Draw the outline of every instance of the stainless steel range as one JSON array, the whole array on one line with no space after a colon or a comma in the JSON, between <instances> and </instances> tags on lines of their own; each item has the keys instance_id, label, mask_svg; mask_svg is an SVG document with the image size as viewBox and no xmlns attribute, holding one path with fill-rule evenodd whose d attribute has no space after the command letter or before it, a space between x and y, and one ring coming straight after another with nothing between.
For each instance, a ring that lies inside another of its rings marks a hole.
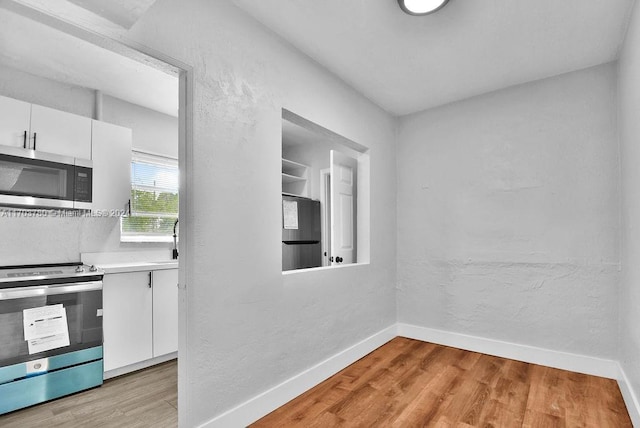
<instances>
[{"instance_id":1,"label":"stainless steel range","mask_svg":"<svg viewBox=\"0 0 640 428\"><path fill-rule=\"evenodd\" d=\"M98 269L77 263L0 267L0 414L8 412L101 385L103 380L102 281L104 273Z\"/></svg>"}]
</instances>

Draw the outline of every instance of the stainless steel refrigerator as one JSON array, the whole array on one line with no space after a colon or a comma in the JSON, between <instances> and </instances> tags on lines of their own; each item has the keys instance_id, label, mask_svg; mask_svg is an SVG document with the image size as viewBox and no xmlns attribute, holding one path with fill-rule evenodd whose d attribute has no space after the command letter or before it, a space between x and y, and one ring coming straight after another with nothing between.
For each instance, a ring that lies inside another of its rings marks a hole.
<instances>
[{"instance_id":1,"label":"stainless steel refrigerator","mask_svg":"<svg viewBox=\"0 0 640 428\"><path fill-rule=\"evenodd\" d=\"M282 271L307 268L322 266L321 245L321 215L320 202L302 197L283 195L282 212Z\"/></svg>"}]
</instances>

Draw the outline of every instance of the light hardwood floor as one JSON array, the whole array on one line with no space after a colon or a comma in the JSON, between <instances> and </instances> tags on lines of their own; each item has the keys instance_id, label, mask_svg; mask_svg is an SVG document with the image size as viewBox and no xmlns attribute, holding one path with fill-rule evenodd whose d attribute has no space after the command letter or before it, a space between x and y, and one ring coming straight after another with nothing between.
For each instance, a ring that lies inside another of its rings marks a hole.
<instances>
[{"instance_id":1,"label":"light hardwood floor","mask_svg":"<svg viewBox=\"0 0 640 428\"><path fill-rule=\"evenodd\" d=\"M251 427L462 427L505 428L532 427L572 427L619 428L632 426L616 381L486 355L403 338L396 338L388 343L292 401L256 422Z\"/></svg>"},{"instance_id":2,"label":"light hardwood floor","mask_svg":"<svg viewBox=\"0 0 640 428\"><path fill-rule=\"evenodd\" d=\"M403 338L396 338L339 373L253 424L252 427L457 427L509 428L528 427L566 427L623 428L632 426L616 382L612 380L554 369ZM8 414L0 417L0 427L160 427L177 427L177 386L176 362L172 361L149 369L106 381L102 387Z\"/></svg>"},{"instance_id":3,"label":"light hardwood floor","mask_svg":"<svg viewBox=\"0 0 640 428\"><path fill-rule=\"evenodd\" d=\"M164 428L172 428L177 426L177 361L173 360L144 370L108 380L100 387L0 416L0 428L63 427L68 428L81 427L104 428L112 427L125 428L141 428L145 427Z\"/></svg>"}]
</instances>

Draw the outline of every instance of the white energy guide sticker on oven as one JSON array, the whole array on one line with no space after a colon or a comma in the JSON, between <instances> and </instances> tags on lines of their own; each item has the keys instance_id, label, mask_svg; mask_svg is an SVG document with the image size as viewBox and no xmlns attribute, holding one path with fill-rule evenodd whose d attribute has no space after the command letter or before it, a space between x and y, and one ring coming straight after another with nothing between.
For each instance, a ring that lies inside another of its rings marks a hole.
<instances>
[{"instance_id":1,"label":"white energy guide sticker on oven","mask_svg":"<svg viewBox=\"0 0 640 428\"><path fill-rule=\"evenodd\" d=\"M25 309L23 311L24 339L28 342L29 354L32 354L67 346L70 344L66 311L62 304Z\"/></svg>"}]
</instances>

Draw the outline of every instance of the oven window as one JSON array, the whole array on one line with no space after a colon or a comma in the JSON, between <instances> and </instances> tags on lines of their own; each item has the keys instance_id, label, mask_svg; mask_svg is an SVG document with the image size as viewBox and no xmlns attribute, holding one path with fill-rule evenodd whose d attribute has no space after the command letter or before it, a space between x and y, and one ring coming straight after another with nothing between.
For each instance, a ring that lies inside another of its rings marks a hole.
<instances>
[{"instance_id":1,"label":"oven window","mask_svg":"<svg viewBox=\"0 0 640 428\"><path fill-rule=\"evenodd\" d=\"M69 166L52 162L18 159L20 160L11 160L16 158L9 156L5 156L4 159L0 159L0 192L5 194L41 197L53 199L71 199L69 182L70 178Z\"/></svg>"},{"instance_id":2,"label":"oven window","mask_svg":"<svg viewBox=\"0 0 640 428\"><path fill-rule=\"evenodd\" d=\"M98 315L98 310L102 308L102 290L91 291L5 300L0 301L0 362L0 366L6 366L34 359L42 358L102 345L102 317ZM70 344L66 347L54 349L36 354L29 354L28 345L24 338L23 315L23 310L27 309L56 304L62 304L66 312Z\"/></svg>"}]
</instances>

